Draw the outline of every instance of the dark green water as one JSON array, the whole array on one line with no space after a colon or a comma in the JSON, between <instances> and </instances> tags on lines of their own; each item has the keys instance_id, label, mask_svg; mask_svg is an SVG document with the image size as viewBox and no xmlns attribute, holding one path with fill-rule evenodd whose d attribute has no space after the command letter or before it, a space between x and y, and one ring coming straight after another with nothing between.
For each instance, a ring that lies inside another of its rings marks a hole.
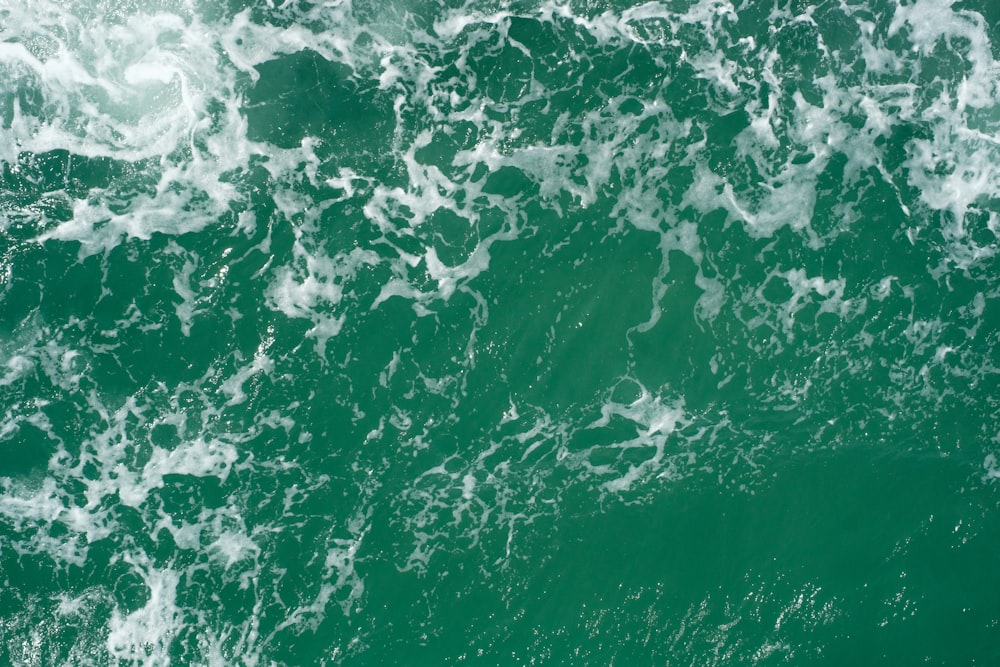
<instances>
[{"instance_id":1,"label":"dark green water","mask_svg":"<svg viewBox=\"0 0 1000 667\"><path fill-rule=\"evenodd\" d=\"M0 5L0 665L993 665L1000 664L1000 16L993 0L663 0L659 2L346 1L18 0Z\"/></svg>"}]
</instances>

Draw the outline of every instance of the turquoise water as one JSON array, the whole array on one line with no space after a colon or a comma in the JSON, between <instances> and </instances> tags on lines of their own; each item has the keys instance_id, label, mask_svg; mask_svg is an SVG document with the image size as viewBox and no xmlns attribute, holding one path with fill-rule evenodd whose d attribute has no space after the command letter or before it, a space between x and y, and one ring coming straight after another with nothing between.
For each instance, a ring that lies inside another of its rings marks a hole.
<instances>
[{"instance_id":1,"label":"turquoise water","mask_svg":"<svg viewBox=\"0 0 1000 667\"><path fill-rule=\"evenodd\" d=\"M650 2L109 0L16 0L0 5L0 664L33 665L991 665L1000 664L1000 15L993 0L663 0Z\"/></svg>"}]
</instances>

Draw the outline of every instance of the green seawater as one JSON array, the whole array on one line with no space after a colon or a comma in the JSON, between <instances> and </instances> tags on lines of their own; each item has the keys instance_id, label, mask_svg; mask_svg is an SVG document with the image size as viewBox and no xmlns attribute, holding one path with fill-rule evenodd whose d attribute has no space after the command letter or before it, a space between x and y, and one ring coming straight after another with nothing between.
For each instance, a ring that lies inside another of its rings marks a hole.
<instances>
[{"instance_id":1,"label":"green seawater","mask_svg":"<svg viewBox=\"0 0 1000 667\"><path fill-rule=\"evenodd\" d=\"M0 5L0 665L1000 665L1000 12L993 0L552 0L273 0L16 0Z\"/></svg>"}]
</instances>

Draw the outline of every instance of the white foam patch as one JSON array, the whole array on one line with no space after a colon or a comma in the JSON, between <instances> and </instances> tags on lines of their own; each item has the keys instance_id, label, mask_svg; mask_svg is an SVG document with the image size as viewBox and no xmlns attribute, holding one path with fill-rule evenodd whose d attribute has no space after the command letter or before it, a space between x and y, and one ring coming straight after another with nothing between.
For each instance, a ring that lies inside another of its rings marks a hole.
<instances>
[{"instance_id":1,"label":"white foam patch","mask_svg":"<svg viewBox=\"0 0 1000 667\"><path fill-rule=\"evenodd\" d=\"M993 480L1000 479L1000 459L998 459L997 455L991 453L986 455L983 463L984 475L987 480Z\"/></svg>"},{"instance_id":2,"label":"white foam patch","mask_svg":"<svg viewBox=\"0 0 1000 667\"><path fill-rule=\"evenodd\" d=\"M134 556L126 554L122 560L132 565L142 578L148 590L148 599L142 607L123 615L117 608L113 612L108 626L107 650L113 659L126 661L133 664L154 665L167 665L171 663L170 648L173 640L184 625L184 614L177 604L177 593L180 577L179 573L169 569L158 569L151 565L144 555Z\"/></svg>"},{"instance_id":3,"label":"white foam patch","mask_svg":"<svg viewBox=\"0 0 1000 667\"><path fill-rule=\"evenodd\" d=\"M196 312L196 295L190 285L191 276L197 267L197 261L187 260L179 273L175 275L173 282L174 289L181 298L182 302L175 306L175 311L180 322L182 335L189 337L193 319Z\"/></svg>"},{"instance_id":4,"label":"white foam patch","mask_svg":"<svg viewBox=\"0 0 1000 667\"><path fill-rule=\"evenodd\" d=\"M684 421L683 401L679 401L675 404L665 405L660 397L653 395L643 387L640 396L632 402L626 405L613 401L608 401L601 406L601 417L590 424L587 428L597 428L606 426L610 423L613 416L619 416L635 423L641 435L648 436L656 434L668 435L674 431L678 425Z\"/></svg>"},{"instance_id":5,"label":"white foam patch","mask_svg":"<svg viewBox=\"0 0 1000 667\"><path fill-rule=\"evenodd\" d=\"M683 408L683 399L666 405L660 397L653 395L642 386L640 397L626 405L611 400L601 405L601 417L586 428L600 428L608 426L616 415L637 424L637 437L626 441L613 443L607 447L621 453L634 448L652 448L652 453L638 464L629 463L624 473L615 466L608 464L589 466L598 475L619 475L603 485L606 490L617 493L628 491L638 481L647 479L656 474L667 476L674 472L669 468L664 468L667 439L681 426L689 422Z\"/></svg>"},{"instance_id":6,"label":"white foam patch","mask_svg":"<svg viewBox=\"0 0 1000 667\"><path fill-rule=\"evenodd\" d=\"M258 352L252 363L243 367L234 375L222 383L220 390L230 397L226 404L228 406L238 405L246 401L247 397L243 387L247 380L259 373L270 374L274 368L274 362L266 355Z\"/></svg>"},{"instance_id":7,"label":"white foam patch","mask_svg":"<svg viewBox=\"0 0 1000 667\"><path fill-rule=\"evenodd\" d=\"M488 269L490 257L487 245L480 244L465 263L457 266L447 266L440 261L434 248L429 248L425 256L428 273L438 284L438 290L441 298L446 301L452 296L459 281L469 281Z\"/></svg>"},{"instance_id":8,"label":"white foam patch","mask_svg":"<svg viewBox=\"0 0 1000 667\"><path fill-rule=\"evenodd\" d=\"M400 278L395 278L390 280L382 286L380 293L373 302L371 308L375 309L382 303L393 297L401 297L405 299L420 300L427 295L412 287L407 280Z\"/></svg>"},{"instance_id":9,"label":"white foam patch","mask_svg":"<svg viewBox=\"0 0 1000 667\"><path fill-rule=\"evenodd\" d=\"M827 280L821 277L808 277L805 271L800 269L787 271L784 275L793 294L783 306L784 316L784 329L791 340L795 326L795 317L802 307L814 294L821 298L819 312L827 312L836 314L841 317L846 316L851 306L850 301L844 299L845 281L841 279Z\"/></svg>"},{"instance_id":10,"label":"white foam patch","mask_svg":"<svg viewBox=\"0 0 1000 667\"><path fill-rule=\"evenodd\" d=\"M197 477L216 477L222 481L227 478L233 464L237 458L237 452L231 444L214 439L208 441L198 438L191 442L184 443L170 450L154 447L150 460L144 466L140 476L133 481L121 470L118 477L121 482L119 496L125 505L136 506L144 502L152 490L163 486L163 478L168 475L189 475Z\"/></svg>"},{"instance_id":11,"label":"white foam patch","mask_svg":"<svg viewBox=\"0 0 1000 667\"><path fill-rule=\"evenodd\" d=\"M344 323L344 316L337 313L345 296L344 287L364 266L377 265L381 261L378 255L372 251L359 248L331 259L310 251L301 243L296 242L293 252L296 258L295 265L277 270L276 279L267 291L269 306L291 318L307 318L315 324L306 334L316 339L317 354L324 355L327 341L338 334Z\"/></svg>"}]
</instances>

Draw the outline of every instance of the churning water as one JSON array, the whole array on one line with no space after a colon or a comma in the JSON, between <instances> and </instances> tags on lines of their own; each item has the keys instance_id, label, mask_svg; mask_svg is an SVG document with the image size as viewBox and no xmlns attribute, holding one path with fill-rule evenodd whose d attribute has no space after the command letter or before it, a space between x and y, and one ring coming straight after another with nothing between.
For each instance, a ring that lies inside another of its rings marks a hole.
<instances>
[{"instance_id":1,"label":"churning water","mask_svg":"<svg viewBox=\"0 0 1000 667\"><path fill-rule=\"evenodd\" d=\"M1000 664L1000 6L992 0L271 0L9 0L0 6L0 663L16 665L607 665Z\"/></svg>"}]
</instances>

